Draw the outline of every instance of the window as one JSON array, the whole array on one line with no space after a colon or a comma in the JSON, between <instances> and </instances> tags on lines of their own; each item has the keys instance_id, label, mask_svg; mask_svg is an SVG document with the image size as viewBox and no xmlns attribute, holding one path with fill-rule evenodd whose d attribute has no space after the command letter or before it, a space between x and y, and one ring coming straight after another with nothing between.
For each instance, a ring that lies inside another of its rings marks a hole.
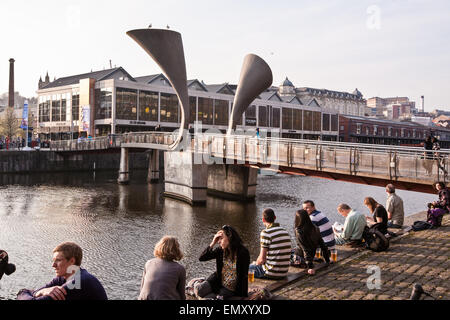
<instances>
[{"instance_id":1,"label":"window","mask_svg":"<svg viewBox=\"0 0 450 320\"><path fill-rule=\"evenodd\" d=\"M328 114L322 114L322 129L325 131L330 131L330 115Z\"/></svg>"},{"instance_id":2,"label":"window","mask_svg":"<svg viewBox=\"0 0 450 320\"><path fill-rule=\"evenodd\" d=\"M194 97L190 96L189 99L190 110L189 123L194 124L194 123L196 120L196 113L197 97Z\"/></svg>"},{"instance_id":3,"label":"window","mask_svg":"<svg viewBox=\"0 0 450 320\"><path fill-rule=\"evenodd\" d=\"M49 97L43 96L44 97L40 97L39 112L39 122L49 122L50 120L50 102Z\"/></svg>"},{"instance_id":4,"label":"window","mask_svg":"<svg viewBox=\"0 0 450 320\"><path fill-rule=\"evenodd\" d=\"M302 130L302 110L297 109L293 109L292 117L293 119L293 129L296 130Z\"/></svg>"},{"instance_id":5,"label":"window","mask_svg":"<svg viewBox=\"0 0 450 320\"><path fill-rule=\"evenodd\" d=\"M292 109L290 108L282 108L282 128L285 130L292 130Z\"/></svg>"},{"instance_id":6,"label":"window","mask_svg":"<svg viewBox=\"0 0 450 320\"><path fill-rule=\"evenodd\" d=\"M137 90L128 89L122 88L116 88L116 113L117 119L130 120L137 120Z\"/></svg>"},{"instance_id":7,"label":"window","mask_svg":"<svg viewBox=\"0 0 450 320\"><path fill-rule=\"evenodd\" d=\"M405 136L405 132L403 127L401 130L401 137L404 137Z\"/></svg>"},{"instance_id":8,"label":"window","mask_svg":"<svg viewBox=\"0 0 450 320\"><path fill-rule=\"evenodd\" d=\"M259 127L267 127L268 125L268 106L259 106L258 109L258 113Z\"/></svg>"},{"instance_id":9,"label":"window","mask_svg":"<svg viewBox=\"0 0 450 320\"><path fill-rule=\"evenodd\" d=\"M369 129L369 127L365 127L366 135L369 135L370 134Z\"/></svg>"},{"instance_id":10,"label":"window","mask_svg":"<svg viewBox=\"0 0 450 320\"><path fill-rule=\"evenodd\" d=\"M392 127L389 127L388 130L388 135L389 137L392 136Z\"/></svg>"},{"instance_id":11,"label":"window","mask_svg":"<svg viewBox=\"0 0 450 320\"><path fill-rule=\"evenodd\" d=\"M338 115L331 115L331 131L338 131L338 124L339 120L338 119Z\"/></svg>"},{"instance_id":12,"label":"window","mask_svg":"<svg viewBox=\"0 0 450 320\"><path fill-rule=\"evenodd\" d=\"M356 126L356 134L359 134L357 135L361 134L361 125L359 122Z\"/></svg>"},{"instance_id":13,"label":"window","mask_svg":"<svg viewBox=\"0 0 450 320\"><path fill-rule=\"evenodd\" d=\"M245 112L245 125L248 126L256 126L256 106L254 105L250 105Z\"/></svg>"},{"instance_id":14,"label":"window","mask_svg":"<svg viewBox=\"0 0 450 320\"><path fill-rule=\"evenodd\" d=\"M378 128L379 127L375 126L373 128L373 135L377 135L378 133Z\"/></svg>"},{"instance_id":15,"label":"window","mask_svg":"<svg viewBox=\"0 0 450 320\"><path fill-rule=\"evenodd\" d=\"M313 126L312 130L315 131L321 131L321 114L322 113L313 111Z\"/></svg>"},{"instance_id":16,"label":"window","mask_svg":"<svg viewBox=\"0 0 450 320\"><path fill-rule=\"evenodd\" d=\"M158 93L149 91L139 91L139 120L146 121L158 121Z\"/></svg>"},{"instance_id":17,"label":"window","mask_svg":"<svg viewBox=\"0 0 450 320\"><path fill-rule=\"evenodd\" d=\"M95 106L96 119L110 119L112 116L112 89L108 88L103 88L101 89L96 89L95 92Z\"/></svg>"},{"instance_id":18,"label":"window","mask_svg":"<svg viewBox=\"0 0 450 320\"><path fill-rule=\"evenodd\" d=\"M161 122L169 122L178 123L178 99L176 95L171 94L161 93L160 117Z\"/></svg>"},{"instance_id":19,"label":"window","mask_svg":"<svg viewBox=\"0 0 450 320\"><path fill-rule=\"evenodd\" d=\"M271 124L270 126L274 128L280 128L280 108L272 108Z\"/></svg>"},{"instance_id":20,"label":"window","mask_svg":"<svg viewBox=\"0 0 450 320\"><path fill-rule=\"evenodd\" d=\"M61 115L60 111L61 107L60 95L54 95L52 96L51 105L51 121L61 121Z\"/></svg>"},{"instance_id":21,"label":"window","mask_svg":"<svg viewBox=\"0 0 450 320\"><path fill-rule=\"evenodd\" d=\"M214 124L217 125L227 126L229 117L228 116L228 108L229 102L225 100L214 100Z\"/></svg>"},{"instance_id":22,"label":"window","mask_svg":"<svg viewBox=\"0 0 450 320\"><path fill-rule=\"evenodd\" d=\"M213 99L199 97L198 100L198 121L200 121L205 125L212 125L213 123Z\"/></svg>"},{"instance_id":23,"label":"window","mask_svg":"<svg viewBox=\"0 0 450 320\"><path fill-rule=\"evenodd\" d=\"M313 112L308 110L304 110L303 115L303 130L306 131L312 131L313 129Z\"/></svg>"},{"instance_id":24,"label":"window","mask_svg":"<svg viewBox=\"0 0 450 320\"><path fill-rule=\"evenodd\" d=\"M72 120L74 121L79 120L79 104L80 102L79 93L73 93L72 96Z\"/></svg>"}]
</instances>

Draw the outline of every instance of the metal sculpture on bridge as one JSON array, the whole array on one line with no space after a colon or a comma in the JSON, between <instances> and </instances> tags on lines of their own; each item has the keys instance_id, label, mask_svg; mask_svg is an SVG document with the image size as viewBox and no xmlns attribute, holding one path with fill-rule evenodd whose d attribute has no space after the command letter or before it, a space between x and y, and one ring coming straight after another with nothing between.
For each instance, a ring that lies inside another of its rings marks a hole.
<instances>
[{"instance_id":1,"label":"metal sculpture on bridge","mask_svg":"<svg viewBox=\"0 0 450 320\"><path fill-rule=\"evenodd\" d=\"M189 104L185 58L181 34L172 30L158 29L135 29L126 33L137 42L152 58L160 67L170 82L177 95L181 108L181 122L178 136L174 143L168 147L173 150L179 145L183 138L184 130L188 128L188 120L186 119L189 115Z\"/></svg>"},{"instance_id":2,"label":"metal sculpture on bridge","mask_svg":"<svg viewBox=\"0 0 450 320\"><path fill-rule=\"evenodd\" d=\"M253 54L249 54L244 58L244 62L241 71L240 78L233 104L231 115L229 122L227 135L230 135L235 130L238 123L242 118L242 115L246 110L252 101L256 99L259 95L272 85L273 79L272 71L266 62L258 56Z\"/></svg>"}]
</instances>

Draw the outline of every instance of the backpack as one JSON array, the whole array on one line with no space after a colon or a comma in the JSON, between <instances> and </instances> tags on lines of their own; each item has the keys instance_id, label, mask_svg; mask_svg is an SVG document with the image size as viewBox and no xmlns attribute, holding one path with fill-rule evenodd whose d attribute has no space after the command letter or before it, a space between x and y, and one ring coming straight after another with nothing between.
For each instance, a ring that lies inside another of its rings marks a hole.
<instances>
[{"instance_id":1,"label":"backpack","mask_svg":"<svg viewBox=\"0 0 450 320\"><path fill-rule=\"evenodd\" d=\"M415 221L412 226L412 230L414 231L418 231L425 230L433 228L433 225L427 222L423 221Z\"/></svg>"},{"instance_id":2,"label":"backpack","mask_svg":"<svg viewBox=\"0 0 450 320\"><path fill-rule=\"evenodd\" d=\"M364 243L366 248L376 252L386 251L389 247L389 241L383 233L378 230L378 227L381 225L378 223L370 227L366 226L363 232L362 239L363 237Z\"/></svg>"}]
</instances>

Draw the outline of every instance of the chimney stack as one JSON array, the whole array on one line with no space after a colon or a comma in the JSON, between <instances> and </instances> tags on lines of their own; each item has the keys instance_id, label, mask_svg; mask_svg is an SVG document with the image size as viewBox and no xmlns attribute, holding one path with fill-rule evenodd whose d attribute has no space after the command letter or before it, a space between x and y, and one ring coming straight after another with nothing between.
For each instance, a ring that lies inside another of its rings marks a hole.
<instances>
[{"instance_id":1,"label":"chimney stack","mask_svg":"<svg viewBox=\"0 0 450 320\"><path fill-rule=\"evenodd\" d=\"M8 61L10 62L10 66L9 85L9 95L8 106L10 107L14 107L14 64L15 60L12 58Z\"/></svg>"},{"instance_id":2,"label":"chimney stack","mask_svg":"<svg viewBox=\"0 0 450 320\"><path fill-rule=\"evenodd\" d=\"M421 96L422 102L422 112L424 112L424 96L423 95Z\"/></svg>"}]
</instances>

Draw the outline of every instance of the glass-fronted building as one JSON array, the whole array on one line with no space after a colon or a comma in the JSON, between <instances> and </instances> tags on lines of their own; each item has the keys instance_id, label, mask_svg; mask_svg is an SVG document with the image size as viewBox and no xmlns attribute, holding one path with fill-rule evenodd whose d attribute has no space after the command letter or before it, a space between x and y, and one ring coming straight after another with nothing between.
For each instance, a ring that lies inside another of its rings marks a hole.
<instances>
[{"instance_id":1,"label":"glass-fronted building","mask_svg":"<svg viewBox=\"0 0 450 320\"><path fill-rule=\"evenodd\" d=\"M162 74L134 78L121 67L57 79L38 90L38 130L41 140L62 140L75 139L81 135L101 136L129 132L153 131L158 124L162 131L172 131L180 126L181 112L177 97L167 78ZM338 140L338 116L328 112L324 113L316 101L305 105L297 98L289 99L279 96L276 91L268 90L255 99L245 112L237 129L249 130L258 128L262 131L277 130L282 137L311 139ZM190 124L201 121L203 130L215 128L223 132L227 129L236 87L227 83L216 85L209 85L197 80L189 80L187 84L189 97L190 111L186 116Z\"/></svg>"}]
</instances>

